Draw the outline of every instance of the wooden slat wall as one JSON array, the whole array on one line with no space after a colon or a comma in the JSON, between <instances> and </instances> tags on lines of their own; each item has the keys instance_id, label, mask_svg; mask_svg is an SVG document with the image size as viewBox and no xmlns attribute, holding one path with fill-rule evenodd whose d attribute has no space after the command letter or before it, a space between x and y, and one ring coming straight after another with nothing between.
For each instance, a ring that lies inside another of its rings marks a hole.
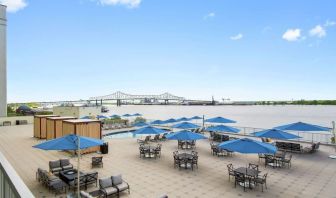
<instances>
[{"instance_id":1,"label":"wooden slat wall","mask_svg":"<svg viewBox=\"0 0 336 198\"><path fill-rule=\"evenodd\" d=\"M70 134L74 134L75 130L74 126L75 126L74 124L66 122L63 121L63 131L62 136Z\"/></svg>"},{"instance_id":2,"label":"wooden slat wall","mask_svg":"<svg viewBox=\"0 0 336 198\"><path fill-rule=\"evenodd\" d=\"M39 138L40 138L40 118L36 117L34 117L34 137Z\"/></svg>"},{"instance_id":3,"label":"wooden slat wall","mask_svg":"<svg viewBox=\"0 0 336 198\"><path fill-rule=\"evenodd\" d=\"M62 137L63 135L63 120L56 120L55 123L56 121L55 135L56 135L55 138Z\"/></svg>"},{"instance_id":4,"label":"wooden slat wall","mask_svg":"<svg viewBox=\"0 0 336 198\"><path fill-rule=\"evenodd\" d=\"M46 117L42 117L41 119L40 117L41 127L41 137L39 138L44 139L46 138L46 129L47 131L46 127L47 128L46 124L47 122L47 118Z\"/></svg>"},{"instance_id":5,"label":"wooden slat wall","mask_svg":"<svg viewBox=\"0 0 336 198\"><path fill-rule=\"evenodd\" d=\"M51 120L47 119L46 122L46 139L48 140L56 138L54 136L55 133L54 120Z\"/></svg>"}]
</instances>

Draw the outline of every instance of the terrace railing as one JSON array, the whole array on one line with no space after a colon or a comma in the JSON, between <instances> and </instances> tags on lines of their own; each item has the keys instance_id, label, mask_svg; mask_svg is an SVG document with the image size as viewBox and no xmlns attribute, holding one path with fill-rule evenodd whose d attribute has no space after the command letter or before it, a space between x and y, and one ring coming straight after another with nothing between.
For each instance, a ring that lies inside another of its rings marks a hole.
<instances>
[{"instance_id":1,"label":"terrace railing","mask_svg":"<svg viewBox=\"0 0 336 198\"><path fill-rule=\"evenodd\" d=\"M18 175L14 169L1 152L0 153L0 198L30 198L34 198L33 194L31 192Z\"/></svg>"}]
</instances>

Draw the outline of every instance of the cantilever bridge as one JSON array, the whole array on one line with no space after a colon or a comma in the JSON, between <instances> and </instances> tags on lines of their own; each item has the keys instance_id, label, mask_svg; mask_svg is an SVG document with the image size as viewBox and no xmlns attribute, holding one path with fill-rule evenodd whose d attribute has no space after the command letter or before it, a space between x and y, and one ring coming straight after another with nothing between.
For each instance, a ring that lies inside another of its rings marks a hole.
<instances>
[{"instance_id":1,"label":"cantilever bridge","mask_svg":"<svg viewBox=\"0 0 336 198\"><path fill-rule=\"evenodd\" d=\"M118 91L112 94L103 96L91 97L88 99L91 101L100 101L113 100L117 101L117 106L121 105L121 101L124 100L134 100L153 101L164 101L164 103L168 104L169 101L183 102L185 99L185 98L177 96L174 95L167 92L162 94L156 95L137 95L129 94Z\"/></svg>"}]
</instances>

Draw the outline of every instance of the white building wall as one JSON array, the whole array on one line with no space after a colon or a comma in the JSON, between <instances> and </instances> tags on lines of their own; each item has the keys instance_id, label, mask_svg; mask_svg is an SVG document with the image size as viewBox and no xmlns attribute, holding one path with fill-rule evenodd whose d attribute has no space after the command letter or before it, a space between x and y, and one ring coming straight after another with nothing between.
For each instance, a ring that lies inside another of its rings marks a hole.
<instances>
[{"instance_id":1,"label":"white building wall","mask_svg":"<svg viewBox=\"0 0 336 198\"><path fill-rule=\"evenodd\" d=\"M7 80L6 61L6 7L2 5L0 5L0 117L7 116Z\"/></svg>"},{"instance_id":2,"label":"white building wall","mask_svg":"<svg viewBox=\"0 0 336 198\"><path fill-rule=\"evenodd\" d=\"M101 114L101 108L100 106L86 107L78 107L80 106L68 107L56 106L54 107L53 108L53 113L54 115L65 116L72 116L78 118L80 118L86 116L90 116L95 117L100 114Z\"/></svg>"}]
</instances>

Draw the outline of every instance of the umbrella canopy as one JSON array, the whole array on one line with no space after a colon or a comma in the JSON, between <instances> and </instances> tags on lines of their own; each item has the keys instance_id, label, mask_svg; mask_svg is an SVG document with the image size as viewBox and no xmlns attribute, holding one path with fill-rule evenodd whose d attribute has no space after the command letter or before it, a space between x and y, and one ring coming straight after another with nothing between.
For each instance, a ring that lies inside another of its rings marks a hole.
<instances>
[{"instance_id":1,"label":"umbrella canopy","mask_svg":"<svg viewBox=\"0 0 336 198\"><path fill-rule=\"evenodd\" d=\"M275 128L280 130L284 130L301 131L330 131L331 129L329 128L316 125L306 123L302 122L297 122L295 123L289 124L276 127Z\"/></svg>"},{"instance_id":2,"label":"umbrella canopy","mask_svg":"<svg viewBox=\"0 0 336 198\"><path fill-rule=\"evenodd\" d=\"M162 122L165 122L166 124L173 123L177 122L177 120L172 118L171 118Z\"/></svg>"},{"instance_id":3,"label":"umbrella canopy","mask_svg":"<svg viewBox=\"0 0 336 198\"><path fill-rule=\"evenodd\" d=\"M189 120L202 119L204 118L198 116L194 116L190 118L189 119Z\"/></svg>"},{"instance_id":4,"label":"umbrella canopy","mask_svg":"<svg viewBox=\"0 0 336 198\"><path fill-rule=\"evenodd\" d=\"M272 154L276 153L277 149L276 147L270 144L254 140L247 138L242 138L244 139L239 139L227 141L222 143L217 146L222 149L227 149L227 150L236 152L250 154L254 153L254 154L258 153L265 154Z\"/></svg>"},{"instance_id":5,"label":"umbrella canopy","mask_svg":"<svg viewBox=\"0 0 336 198\"><path fill-rule=\"evenodd\" d=\"M301 137L284 131L277 129L268 129L270 130L265 130L253 133L255 136L260 137L268 138L279 139L292 139L301 138Z\"/></svg>"},{"instance_id":6,"label":"umbrella canopy","mask_svg":"<svg viewBox=\"0 0 336 198\"><path fill-rule=\"evenodd\" d=\"M237 133L241 130L233 127L222 125L217 125L215 126L214 126L206 128L207 131L220 132L226 132Z\"/></svg>"},{"instance_id":7,"label":"umbrella canopy","mask_svg":"<svg viewBox=\"0 0 336 198\"><path fill-rule=\"evenodd\" d=\"M120 118L121 116L114 114L115 115L111 115L110 118Z\"/></svg>"},{"instance_id":8,"label":"umbrella canopy","mask_svg":"<svg viewBox=\"0 0 336 198\"><path fill-rule=\"evenodd\" d=\"M82 136L74 135L76 134L71 134L65 136L47 141L34 146L32 147L37 148L44 150L77 150L78 152L78 162L77 181L79 184L80 178L80 150L96 146L102 145L105 143L101 140ZM79 198L80 189L80 185L78 185L77 190L77 195Z\"/></svg>"},{"instance_id":9,"label":"umbrella canopy","mask_svg":"<svg viewBox=\"0 0 336 198\"><path fill-rule=\"evenodd\" d=\"M189 121L189 119L185 117L183 117L175 120L178 122L185 121Z\"/></svg>"},{"instance_id":10,"label":"umbrella canopy","mask_svg":"<svg viewBox=\"0 0 336 198\"><path fill-rule=\"evenodd\" d=\"M91 119L91 116L84 116L79 119Z\"/></svg>"},{"instance_id":11,"label":"umbrella canopy","mask_svg":"<svg viewBox=\"0 0 336 198\"><path fill-rule=\"evenodd\" d=\"M134 116L141 116L143 115L139 113L135 113L135 114L132 115Z\"/></svg>"},{"instance_id":12,"label":"umbrella canopy","mask_svg":"<svg viewBox=\"0 0 336 198\"><path fill-rule=\"evenodd\" d=\"M109 118L103 115L97 115L96 118L99 119L106 119Z\"/></svg>"},{"instance_id":13,"label":"umbrella canopy","mask_svg":"<svg viewBox=\"0 0 336 198\"><path fill-rule=\"evenodd\" d=\"M148 126L148 124L144 122L137 122L135 123L131 126L138 127Z\"/></svg>"},{"instance_id":14,"label":"umbrella canopy","mask_svg":"<svg viewBox=\"0 0 336 198\"><path fill-rule=\"evenodd\" d=\"M157 125L161 124L165 124L165 122L161 120L155 120L150 123L151 124Z\"/></svg>"},{"instance_id":15,"label":"umbrella canopy","mask_svg":"<svg viewBox=\"0 0 336 198\"><path fill-rule=\"evenodd\" d=\"M179 123L172 126L172 128L187 129L192 129L201 127L197 125L189 122L181 122L183 123Z\"/></svg>"},{"instance_id":16,"label":"umbrella canopy","mask_svg":"<svg viewBox=\"0 0 336 198\"><path fill-rule=\"evenodd\" d=\"M184 130L170 134L166 135L167 139L174 140L192 140L207 139L206 137L200 134L196 133L195 133L187 130Z\"/></svg>"},{"instance_id":17,"label":"umbrella canopy","mask_svg":"<svg viewBox=\"0 0 336 198\"><path fill-rule=\"evenodd\" d=\"M221 117L213 117L215 118L206 119L205 122L218 123L236 123L236 121L235 121Z\"/></svg>"},{"instance_id":18,"label":"umbrella canopy","mask_svg":"<svg viewBox=\"0 0 336 198\"><path fill-rule=\"evenodd\" d=\"M133 132L135 134L160 134L165 133L168 131L161 129L150 126L146 126L146 127L141 128Z\"/></svg>"},{"instance_id":19,"label":"umbrella canopy","mask_svg":"<svg viewBox=\"0 0 336 198\"><path fill-rule=\"evenodd\" d=\"M77 150L78 148L78 138L80 142L79 150L80 149L85 149L91 147L102 145L104 143L102 140L83 136L79 136L74 134L70 134L65 136L50 140L44 142L34 146L32 147L37 148L44 150Z\"/></svg>"},{"instance_id":20,"label":"umbrella canopy","mask_svg":"<svg viewBox=\"0 0 336 198\"><path fill-rule=\"evenodd\" d=\"M122 115L125 117L131 117L133 115L127 114Z\"/></svg>"}]
</instances>

